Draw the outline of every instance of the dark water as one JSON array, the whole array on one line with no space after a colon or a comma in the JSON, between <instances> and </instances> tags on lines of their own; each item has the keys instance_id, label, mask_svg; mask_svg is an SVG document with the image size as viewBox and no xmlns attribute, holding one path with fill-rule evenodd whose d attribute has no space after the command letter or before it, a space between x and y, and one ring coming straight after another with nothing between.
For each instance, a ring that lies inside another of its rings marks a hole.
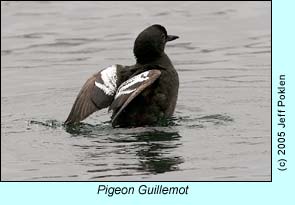
<instances>
[{"instance_id":1,"label":"dark water","mask_svg":"<svg viewBox=\"0 0 295 205\"><path fill-rule=\"evenodd\" d=\"M89 2L1 2L1 156L2 180L270 180L271 167L270 122L271 97L270 93L271 73L271 37L270 2ZM167 45L166 51L172 60L179 73L180 81L179 99L173 119L162 126L126 129L113 129L110 124L110 114L104 110L96 113L76 127L65 127L61 124L66 119L77 93L86 79L99 70L113 64L129 65L135 63L132 51L134 39L141 30L154 23L163 24L171 34L179 35L180 39Z\"/></svg>"}]
</instances>

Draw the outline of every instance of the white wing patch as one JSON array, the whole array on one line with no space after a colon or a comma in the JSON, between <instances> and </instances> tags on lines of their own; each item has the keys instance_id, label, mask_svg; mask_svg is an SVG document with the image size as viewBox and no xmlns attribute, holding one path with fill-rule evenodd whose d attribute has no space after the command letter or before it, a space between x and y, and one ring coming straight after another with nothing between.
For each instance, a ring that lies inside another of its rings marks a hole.
<instances>
[{"instance_id":1,"label":"white wing patch","mask_svg":"<svg viewBox=\"0 0 295 205\"><path fill-rule=\"evenodd\" d=\"M145 71L145 72L139 74L129 79L120 85L115 96L115 99L122 95L128 94L136 90L136 88L130 89L129 88L135 84L141 82L142 82L150 78L148 77L149 71Z\"/></svg>"},{"instance_id":2,"label":"white wing patch","mask_svg":"<svg viewBox=\"0 0 295 205\"><path fill-rule=\"evenodd\" d=\"M115 98L120 97L118 96L125 95L131 93L137 89L132 89L130 90L119 91L116 95Z\"/></svg>"},{"instance_id":3,"label":"white wing patch","mask_svg":"<svg viewBox=\"0 0 295 205\"><path fill-rule=\"evenodd\" d=\"M95 81L95 85L103 91L106 95L110 95L111 96L115 94L117 87L117 72L116 74L117 69L116 65L112 65L112 66L107 68L102 71L101 72L101 78L103 82L104 83L100 83Z\"/></svg>"}]
</instances>

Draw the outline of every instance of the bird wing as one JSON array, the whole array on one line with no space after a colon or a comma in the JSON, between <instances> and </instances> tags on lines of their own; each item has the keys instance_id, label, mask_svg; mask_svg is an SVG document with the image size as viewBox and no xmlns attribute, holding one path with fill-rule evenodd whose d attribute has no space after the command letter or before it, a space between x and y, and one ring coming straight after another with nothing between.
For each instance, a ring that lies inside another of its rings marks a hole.
<instances>
[{"instance_id":1,"label":"bird wing","mask_svg":"<svg viewBox=\"0 0 295 205\"><path fill-rule=\"evenodd\" d=\"M70 124L79 122L83 120L91 114L96 111L100 109L108 107L112 102L116 93L118 85L117 74L119 65L114 65L109 67L102 70L88 79L81 89L74 103L70 113L64 124Z\"/></svg>"},{"instance_id":2,"label":"bird wing","mask_svg":"<svg viewBox=\"0 0 295 205\"><path fill-rule=\"evenodd\" d=\"M149 86L153 84L159 77L161 75L161 71L156 69L152 69L138 74L124 82L120 85L116 92L115 98L110 107L109 110L113 110L115 114L112 120L112 124L114 125L117 118L127 105L137 96L144 90Z\"/></svg>"}]
</instances>

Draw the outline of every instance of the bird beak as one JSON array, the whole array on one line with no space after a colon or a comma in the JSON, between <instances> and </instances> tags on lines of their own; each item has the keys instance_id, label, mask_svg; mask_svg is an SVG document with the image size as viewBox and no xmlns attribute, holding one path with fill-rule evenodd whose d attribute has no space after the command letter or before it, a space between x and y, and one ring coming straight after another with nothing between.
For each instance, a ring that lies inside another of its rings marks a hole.
<instances>
[{"instance_id":1,"label":"bird beak","mask_svg":"<svg viewBox=\"0 0 295 205\"><path fill-rule=\"evenodd\" d=\"M166 39L167 43L168 41L172 41L180 37L173 35L168 35L167 37L167 41Z\"/></svg>"}]
</instances>

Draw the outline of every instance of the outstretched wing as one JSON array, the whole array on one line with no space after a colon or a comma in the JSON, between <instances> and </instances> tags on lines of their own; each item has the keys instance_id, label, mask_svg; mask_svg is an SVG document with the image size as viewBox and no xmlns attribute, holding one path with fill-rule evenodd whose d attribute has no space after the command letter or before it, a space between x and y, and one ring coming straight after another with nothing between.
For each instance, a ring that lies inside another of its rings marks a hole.
<instances>
[{"instance_id":1,"label":"outstretched wing","mask_svg":"<svg viewBox=\"0 0 295 205\"><path fill-rule=\"evenodd\" d=\"M144 90L158 79L161 74L161 70L152 69L154 70L149 70L141 73L129 79L121 84L116 93L115 98L110 107L109 110L113 110L114 114L113 115L112 124L114 125L117 118L127 105L137 96Z\"/></svg>"},{"instance_id":2,"label":"outstretched wing","mask_svg":"<svg viewBox=\"0 0 295 205\"><path fill-rule=\"evenodd\" d=\"M70 124L79 122L83 120L87 117L94 112L98 110L109 106L112 102L116 93L118 85L117 74L119 65L114 65L102 70L88 79L80 91L76 99L69 115L64 124Z\"/></svg>"}]
</instances>

